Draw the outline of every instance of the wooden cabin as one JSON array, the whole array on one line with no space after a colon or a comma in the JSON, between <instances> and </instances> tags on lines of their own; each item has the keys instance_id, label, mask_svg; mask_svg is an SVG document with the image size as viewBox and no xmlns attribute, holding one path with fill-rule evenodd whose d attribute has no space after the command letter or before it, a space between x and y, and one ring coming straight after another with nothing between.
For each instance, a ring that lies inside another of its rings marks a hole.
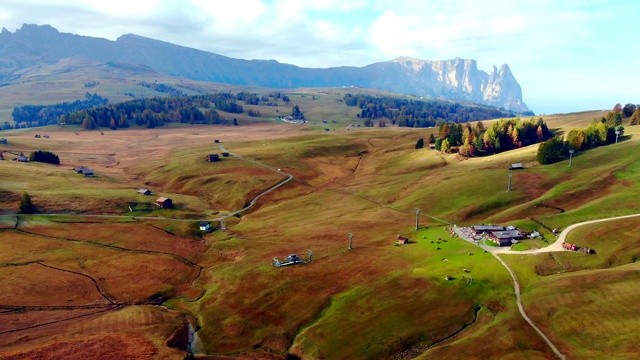
<instances>
[{"instance_id":1,"label":"wooden cabin","mask_svg":"<svg viewBox=\"0 0 640 360\"><path fill-rule=\"evenodd\" d=\"M156 201L156 205L162 208L172 208L173 206L172 200L169 198L163 197L159 197Z\"/></svg>"},{"instance_id":2,"label":"wooden cabin","mask_svg":"<svg viewBox=\"0 0 640 360\"><path fill-rule=\"evenodd\" d=\"M397 237L397 243L403 245L409 244L409 239L398 234Z\"/></svg>"}]
</instances>

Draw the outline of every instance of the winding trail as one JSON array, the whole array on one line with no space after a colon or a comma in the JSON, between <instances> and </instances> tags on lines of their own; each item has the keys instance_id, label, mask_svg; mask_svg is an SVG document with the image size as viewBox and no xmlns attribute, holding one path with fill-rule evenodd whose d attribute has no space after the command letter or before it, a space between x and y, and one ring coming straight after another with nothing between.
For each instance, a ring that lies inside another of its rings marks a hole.
<instances>
[{"instance_id":1,"label":"winding trail","mask_svg":"<svg viewBox=\"0 0 640 360\"><path fill-rule=\"evenodd\" d=\"M533 321L529 318L524 309L521 301L520 286L514 273L511 269L495 252L491 254L507 269L513 280L514 285L514 289L516 297L516 302L520 313L523 318L540 336L547 344L552 350L559 359L565 360L566 358L556 347L546 335L535 325Z\"/></svg>"},{"instance_id":2,"label":"winding trail","mask_svg":"<svg viewBox=\"0 0 640 360\"><path fill-rule=\"evenodd\" d=\"M210 219L209 221L219 221L236 215L245 211L254 206L254 205L260 198L277 189L283 186L289 182L293 179L293 175L285 172L278 168L273 167L259 162L255 160L246 158L240 155L230 152L221 144L219 148L222 152L227 152L238 159L260 166L279 173L283 175L287 176L287 178L279 183L262 192L256 196L250 201L248 205L241 209L214 219ZM192 221L198 221L196 220L189 220Z\"/></svg>"},{"instance_id":3,"label":"winding trail","mask_svg":"<svg viewBox=\"0 0 640 360\"><path fill-rule=\"evenodd\" d=\"M640 216L640 212L639 214L634 214L586 221L573 224L565 228L558 236L555 242L544 248L519 251L513 251L508 247L495 247L477 244L489 252L496 254L535 254L542 253L566 251L562 246L569 232L578 227L585 225L602 222L630 218ZM460 237L473 242L473 240L462 236ZM460 235L460 232L456 231Z\"/></svg>"},{"instance_id":4,"label":"winding trail","mask_svg":"<svg viewBox=\"0 0 640 360\"><path fill-rule=\"evenodd\" d=\"M260 198L277 189L285 185L293 179L293 175L285 172L279 169L242 156L234 153L229 152L229 154L241 160L246 161L279 173L286 176L287 178L275 185L265 190L254 197L245 207L230 213L214 218L192 219L186 219L152 216L138 216L120 215L98 214L64 214L60 213L38 214L0 214L0 217L29 217L68 217L91 218L109 218L120 219L125 218L129 219L152 220L168 220L182 222L198 222L207 221L214 222L223 220L237 215L253 207ZM224 152L228 152L221 143L219 149Z\"/></svg>"},{"instance_id":5,"label":"winding trail","mask_svg":"<svg viewBox=\"0 0 640 360\"><path fill-rule=\"evenodd\" d=\"M635 214L619 216L601 219L591 220L573 224L564 229L559 235L554 243L544 248L521 251L511 251L510 248L499 248L477 243L472 239L468 237L457 227L453 228L459 237L472 243L482 248L493 255L507 270L513 279L516 302L520 313L523 318L540 336L548 345L559 359L565 360L566 358L551 341L534 323L528 316L525 311L521 301L520 285L514 273L504 260L498 255L503 254L522 254L529 255L533 254L568 251L561 246L565 241L567 236L571 231L580 226L596 223L630 218L640 216L640 214Z\"/></svg>"}]
</instances>

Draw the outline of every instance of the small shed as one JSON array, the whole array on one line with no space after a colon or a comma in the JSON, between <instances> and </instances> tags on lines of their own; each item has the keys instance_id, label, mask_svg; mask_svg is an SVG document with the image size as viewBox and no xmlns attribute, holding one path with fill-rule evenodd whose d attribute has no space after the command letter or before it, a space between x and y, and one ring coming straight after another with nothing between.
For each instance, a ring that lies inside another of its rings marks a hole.
<instances>
[{"instance_id":1,"label":"small shed","mask_svg":"<svg viewBox=\"0 0 640 360\"><path fill-rule=\"evenodd\" d=\"M152 195L152 191L148 189L139 189L137 192L138 194L143 195Z\"/></svg>"},{"instance_id":2,"label":"small shed","mask_svg":"<svg viewBox=\"0 0 640 360\"><path fill-rule=\"evenodd\" d=\"M41 138L41 135L37 134L36 133L35 138Z\"/></svg>"},{"instance_id":3,"label":"small shed","mask_svg":"<svg viewBox=\"0 0 640 360\"><path fill-rule=\"evenodd\" d=\"M0 160L4 160L4 154L2 153L0 153Z\"/></svg>"},{"instance_id":4,"label":"small shed","mask_svg":"<svg viewBox=\"0 0 640 360\"><path fill-rule=\"evenodd\" d=\"M173 206L172 200L169 198L163 197L159 197L156 201L156 205L162 208L172 208Z\"/></svg>"},{"instance_id":5,"label":"small shed","mask_svg":"<svg viewBox=\"0 0 640 360\"><path fill-rule=\"evenodd\" d=\"M94 176L94 172L93 170L88 168L84 168L83 172L81 173L83 173L85 177L92 177Z\"/></svg>"},{"instance_id":6,"label":"small shed","mask_svg":"<svg viewBox=\"0 0 640 360\"><path fill-rule=\"evenodd\" d=\"M514 163L509 166L509 170L519 170L524 169L524 167L522 163Z\"/></svg>"},{"instance_id":7,"label":"small shed","mask_svg":"<svg viewBox=\"0 0 640 360\"><path fill-rule=\"evenodd\" d=\"M220 140L219 139L215 139L214 142L216 143L220 143Z\"/></svg>"},{"instance_id":8,"label":"small shed","mask_svg":"<svg viewBox=\"0 0 640 360\"><path fill-rule=\"evenodd\" d=\"M207 161L211 162L215 162L220 160L220 159L218 154L211 154L207 155Z\"/></svg>"},{"instance_id":9,"label":"small shed","mask_svg":"<svg viewBox=\"0 0 640 360\"><path fill-rule=\"evenodd\" d=\"M7 144L8 142L6 138L0 138L0 144Z\"/></svg>"},{"instance_id":10,"label":"small shed","mask_svg":"<svg viewBox=\"0 0 640 360\"><path fill-rule=\"evenodd\" d=\"M83 166L79 166L81 167L77 167L73 168L74 171L79 174L83 174L85 170L90 170L90 169Z\"/></svg>"},{"instance_id":11,"label":"small shed","mask_svg":"<svg viewBox=\"0 0 640 360\"><path fill-rule=\"evenodd\" d=\"M397 237L397 243L400 244L405 245L409 243L409 239L398 234Z\"/></svg>"},{"instance_id":12,"label":"small shed","mask_svg":"<svg viewBox=\"0 0 640 360\"><path fill-rule=\"evenodd\" d=\"M223 152L220 154L224 157L229 157L230 155L230 153L228 152Z\"/></svg>"},{"instance_id":13,"label":"small shed","mask_svg":"<svg viewBox=\"0 0 640 360\"><path fill-rule=\"evenodd\" d=\"M199 227L200 231L208 231L210 228L210 224L207 222L200 222Z\"/></svg>"},{"instance_id":14,"label":"small shed","mask_svg":"<svg viewBox=\"0 0 640 360\"><path fill-rule=\"evenodd\" d=\"M22 155L19 156L15 158L14 157L14 161L23 162L28 162L29 160L26 156Z\"/></svg>"}]
</instances>

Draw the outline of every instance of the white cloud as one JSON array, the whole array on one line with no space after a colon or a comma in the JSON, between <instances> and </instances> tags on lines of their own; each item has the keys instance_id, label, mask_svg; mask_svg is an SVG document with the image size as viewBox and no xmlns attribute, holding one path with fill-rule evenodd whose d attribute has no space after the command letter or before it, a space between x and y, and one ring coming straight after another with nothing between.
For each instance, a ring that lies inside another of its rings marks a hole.
<instances>
[{"instance_id":1,"label":"white cloud","mask_svg":"<svg viewBox=\"0 0 640 360\"><path fill-rule=\"evenodd\" d=\"M535 98L545 98L544 89L573 94L599 93L599 88L633 94L640 79L636 67L630 64L639 56L633 36L637 31L633 14L640 13L639 5L632 1L584 0L580 1L532 0L307 0L182 0L95 1L61 0L2 0L0 11L1 25L12 31L24 23L49 24L64 32L114 39L125 33L132 33L228 56L249 59L271 59L308 67L324 67L346 65L360 66L401 56L410 56L426 59L443 59L457 57L477 59L480 69L489 70L491 65L509 64L522 87L526 102L528 93ZM597 84L580 78L603 67L615 81ZM568 78L567 73L576 74L575 78Z\"/></svg>"}]
</instances>

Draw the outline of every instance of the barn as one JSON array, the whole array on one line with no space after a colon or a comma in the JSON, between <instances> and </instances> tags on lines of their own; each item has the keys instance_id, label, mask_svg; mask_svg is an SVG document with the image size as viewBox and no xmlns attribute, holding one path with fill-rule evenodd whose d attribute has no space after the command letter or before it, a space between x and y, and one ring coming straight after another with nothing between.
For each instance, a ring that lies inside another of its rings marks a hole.
<instances>
[{"instance_id":1,"label":"barn","mask_svg":"<svg viewBox=\"0 0 640 360\"><path fill-rule=\"evenodd\" d=\"M143 195L152 195L152 194L151 190L147 189L139 189L137 192L138 194Z\"/></svg>"},{"instance_id":2,"label":"barn","mask_svg":"<svg viewBox=\"0 0 640 360\"><path fill-rule=\"evenodd\" d=\"M156 205L162 208L172 208L173 206L172 200L170 198L164 197L159 197L156 201Z\"/></svg>"},{"instance_id":3,"label":"barn","mask_svg":"<svg viewBox=\"0 0 640 360\"><path fill-rule=\"evenodd\" d=\"M207 161L211 162L215 162L220 160L219 155L220 154L211 154L207 155Z\"/></svg>"}]
</instances>

